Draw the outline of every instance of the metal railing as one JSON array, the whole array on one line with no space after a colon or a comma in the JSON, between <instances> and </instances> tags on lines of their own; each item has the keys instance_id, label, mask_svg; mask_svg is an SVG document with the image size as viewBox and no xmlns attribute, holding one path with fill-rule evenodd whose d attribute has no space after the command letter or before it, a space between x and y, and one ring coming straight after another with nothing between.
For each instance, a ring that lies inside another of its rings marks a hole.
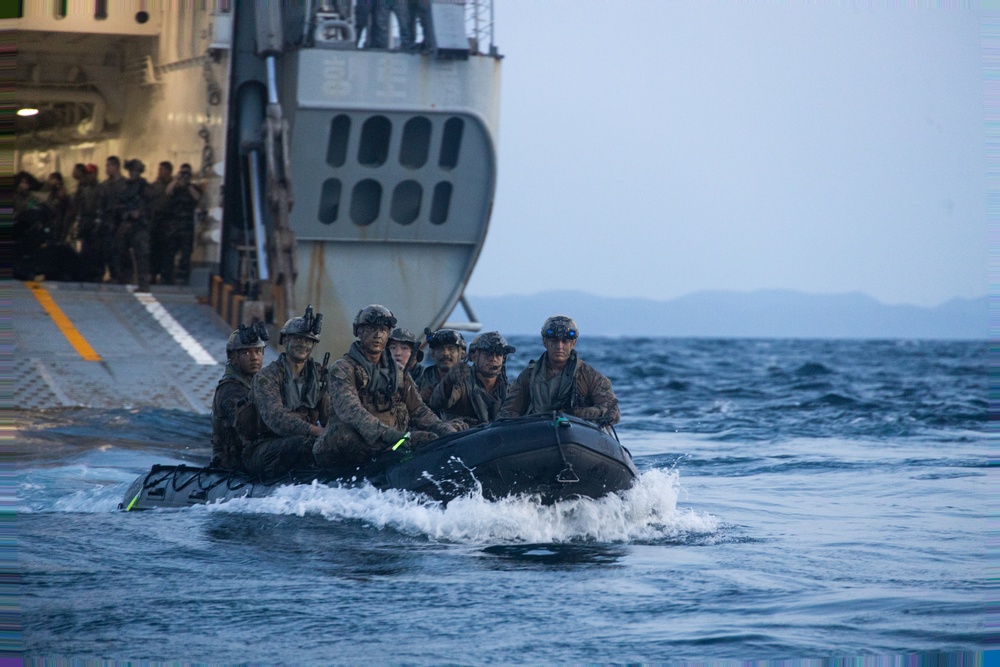
<instances>
[{"instance_id":1,"label":"metal railing","mask_svg":"<svg viewBox=\"0 0 1000 667\"><path fill-rule=\"evenodd\" d=\"M494 41L494 13L493 0L466 0L466 32L470 39L470 49L472 53L493 56L498 55Z\"/></svg>"},{"instance_id":2,"label":"metal railing","mask_svg":"<svg viewBox=\"0 0 1000 667\"><path fill-rule=\"evenodd\" d=\"M348 48L356 42L359 36L355 33L354 16L354 3L350 0L306 0L306 23L304 27L304 42L334 48ZM437 0L437 2L447 2L464 5L466 34L469 40L471 54L497 56L494 38L494 0ZM383 2L386 0L374 0L374 2ZM426 2L433 2L436 0L422 0ZM403 3L407 0L396 0Z\"/></svg>"}]
</instances>

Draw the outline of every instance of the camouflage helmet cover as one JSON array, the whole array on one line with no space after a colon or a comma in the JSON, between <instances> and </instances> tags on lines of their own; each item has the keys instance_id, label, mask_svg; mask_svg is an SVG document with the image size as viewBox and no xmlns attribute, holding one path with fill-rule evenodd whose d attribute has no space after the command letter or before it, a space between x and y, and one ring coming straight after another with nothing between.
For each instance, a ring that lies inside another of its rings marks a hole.
<instances>
[{"instance_id":1,"label":"camouflage helmet cover","mask_svg":"<svg viewBox=\"0 0 1000 667\"><path fill-rule=\"evenodd\" d=\"M459 331L452 329L442 329L432 332L428 327L424 331L428 345L433 349L448 345L456 345L464 352L467 348L466 341Z\"/></svg>"},{"instance_id":2,"label":"camouflage helmet cover","mask_svg":"<svg viewBox=\"0 0 1000 667\"><path fill-rule=\"evenodd\" d=\"M357 337L361 327L366 325L381 326L386 326L392 329L397 324L397 320L389 309L379 304L371 304L360 310L356 316L353 325L353 334Z\"/></svg>"},{"instance_id":3,"label":"camouflage helmet cover","mask_svg":"<svg viewBox=\"0 0 1000 667\"><path fill-rule=\"evenodd\" d=\"M287 336L301 336L319 343L322 324L322 314L314 314L311 305L306 308L304 316L300 317L294 317L286 321L286 322L279 332L279 344L284 344Z\"/></svg>"},{"instance_id":4,"label":"camouflage helmet cover","mask_svg":"<svg viewBox=\"0 0 1000 667\"><path fill-rule=\"evenodd\" d=\"M266 326L263 322L258 322L249 326L240 325L238 329L233 331L229 336L226 347L227 356L233 352L238 350L245 349L264 348L268 339L268 334Z\"/></svg>"},{"instance_id":5,"label":"camouflage helmet cover","mask_svg":"<svg viewBox=\"0 0 1000 667\"><path fill-rule=\"evenodd\" d=\"M413 332L406 328L398 327L391 332L388 339L390 343L394 341L410 345L414 353L417 364L423 360L423 351L419 349L419 343Z\"/></svg>"},{"instance_id":6,"label":"camouflage helmet cover","mask_svg":"<svg viewBox=\"0 0 1000 667\"><path fill-rule=\"evenodd\" d=\"M482 333L474 339L469 347L469 353L479 351L494 352L499 353L505 356L516 352L516 348L508 344L506 340L496 331Z\"/></svg>"},{"instance_id":7,"label":"camouflage helmet cover","mask_svg":"<svg viewBox=\"0 0 1000 667\"><path fill-rule=\"evenodd\" d=\"M563 315L555 315L547 319L543 325L541 331L542 338L552 338L572 340L576 340L579 336L579 330L575 321L570 317Z\"/></svg>"}]
</instances>

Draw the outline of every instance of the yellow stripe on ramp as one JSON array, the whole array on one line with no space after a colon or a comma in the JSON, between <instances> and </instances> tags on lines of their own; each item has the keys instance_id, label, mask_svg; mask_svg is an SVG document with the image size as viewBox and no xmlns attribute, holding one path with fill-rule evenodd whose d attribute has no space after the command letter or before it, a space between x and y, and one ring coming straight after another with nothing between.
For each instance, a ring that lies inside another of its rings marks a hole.
<instances>
[{"instance_id":1,"label":"yellow stripe on ramp","mask_svg":"<svg viewBox=\"0 0 1000 667\"><path fill-rule=\"evenodd\" d=\"M87 361L101 361L102 359L94 350L54 301L42 284L34 281L29 281L25 283L45 311L51 318L69 342L83 359Z\"/></svg>"}]
</instances>

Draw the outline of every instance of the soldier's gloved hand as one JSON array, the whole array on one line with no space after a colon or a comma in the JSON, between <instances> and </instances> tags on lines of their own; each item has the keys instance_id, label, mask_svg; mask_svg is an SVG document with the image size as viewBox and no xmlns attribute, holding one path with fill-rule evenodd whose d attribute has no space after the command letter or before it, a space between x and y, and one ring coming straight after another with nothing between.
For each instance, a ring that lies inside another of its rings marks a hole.
<instances>
[{"instance_id":1,"label":"soldier's gloved hand","mask_svg":"<svg viewBox=\"0 0 1000 667\"><path fill-rule=\"evenodd\" d=\"M417 448L430 442L437 439L438 435L429 431L411 431L411 435L409 443L413 448Z\"/></svg>"},{"instance_id":2,"label":"soldier's gloved hand","mask_svg":"<svg viewBox=\"0 0 1000 667\"><path fill-rule=\"evenodd\" d=\"M405 432L390 428L387 428L381 438L382 442L383 442L391 447L406 435Z\"/></svg>"},{"instance_id":3,"label":"soldier's gloved hand","mask_svg":"<svg viewBox=\"0 0 1000 667\"><path fill-rule=\"evenodd\" d=\"M468 429L470 426L465 420L458 418L459 419L450 420L443 423L450 433L460 432Z\"/></svg>"}]
</instances>

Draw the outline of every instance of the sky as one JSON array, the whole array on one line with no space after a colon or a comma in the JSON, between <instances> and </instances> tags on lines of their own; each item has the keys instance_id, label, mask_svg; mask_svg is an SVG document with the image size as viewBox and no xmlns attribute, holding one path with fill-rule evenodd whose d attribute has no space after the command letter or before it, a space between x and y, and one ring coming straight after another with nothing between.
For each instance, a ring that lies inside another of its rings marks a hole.
<instances>
[{"instance_id":1,"label":"sky","mask_svg":"<svg viewBox=\"0 0 1000 667\"><path fill-rule=\"evenodd\" d=\"M862 292L888 304L937 305L955 297L979 297L988 293L985 134L980 14L974 10L826 2L674 2L666 0L495 0L495 39L503 58L498 183L487 242L465 293L474 297L573 289L604 296L628 296L667 300L702 290L792 289L815 294Z\"/></svg>"}]
</instances>

